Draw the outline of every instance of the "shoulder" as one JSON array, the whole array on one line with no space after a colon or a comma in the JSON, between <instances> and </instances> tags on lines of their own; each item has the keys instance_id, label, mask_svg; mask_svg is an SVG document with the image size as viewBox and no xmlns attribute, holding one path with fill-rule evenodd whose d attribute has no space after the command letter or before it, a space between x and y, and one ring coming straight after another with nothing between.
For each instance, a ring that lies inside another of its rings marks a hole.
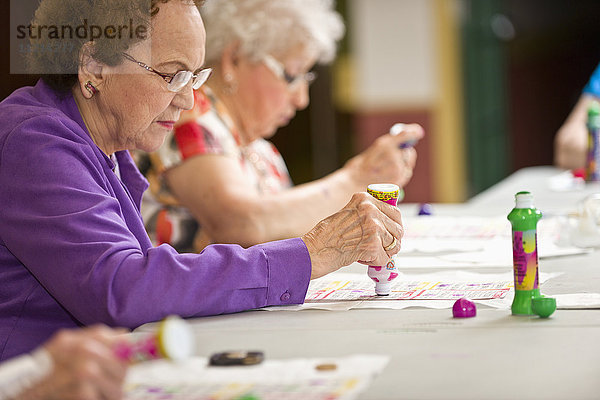
<instances>
[{"instance_id":1,"label":"shoulder","mask_svg":"<svg viewBox=\"0 0 600 400\"><path fill-rule=\"evenodd\" d=\"M250 145L253 150L258 152L261 154L270 158L282 158L280 153L276 147L273 143L265 139L258 139L254 141Z\"/></svg>"},{"instance_id":2,"label":"shoulder","mask_svg":"<svg viewBox=\"0 0 600 400\"><path fill-rule=\"evenodd\" d=\"M71 96L61 97L57 94L50 91L39 82L35 87L28 87L17 90L0 104L0 146L4 145L10 137L21 142L23 146L29 146L41 140L48 143L54 140L69 140L79 143L90 142L91 138L81 126L80 122L75 120L68 114L73 114L72 108L76 108Z\"/></svg>"},{"instance_id":3,"label":"shoulder","mask_svg":"<svg viewBox=\"0 0 600 400\"><path fill-rule=\"evenodd\" d=\"M55 170L59 166L67 170L72 169L81 171L81 165L85 164L87 169L102 170L97 152L99 151L85 130L81 127L80 123L69 116L72 111L61 107L62 100L43 99L33 93L33 88L26 88L31 90L17 91L0 104L0 164L3 173L10 170L19 171L29 171L34 168L38 170Z\"/></svg>"},{"instance_id":4,"label":"shoulder","mask_svg":"<svg viewBox=\"0 0 600 400\"><path fill-rule=\"evenodd\" d=\"M0 126L0 162L3 162L10 153L28 152L33 156L40 156L45 152L53 153L59 149L63 150L81 146L92 149L89 142L85 137L86 133L80 128L78 124L61 113L50 110L42 110L37 112L29 110L21 110L18 117L7 118ZM0 109L0 115L4 111ZM14 111L13 115L18 113Z\"/></svg>"}]
</instances>

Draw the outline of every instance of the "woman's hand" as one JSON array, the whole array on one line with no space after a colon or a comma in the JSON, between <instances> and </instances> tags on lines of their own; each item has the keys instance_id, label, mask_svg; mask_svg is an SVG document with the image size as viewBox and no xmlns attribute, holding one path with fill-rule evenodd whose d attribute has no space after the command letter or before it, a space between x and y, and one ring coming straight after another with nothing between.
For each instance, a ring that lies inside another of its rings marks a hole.
<instances>
[{"instance_id":1,"label":"woman's hand","mask_svg":"<svg viewBox=\"0 0 600 400\"><path fill-rule=\"evenodd\" d=\"M384 265L389 261L390 257L398 252L400 248L400 242L404 232L400 212L397 208L376 199L366 193L357 193L352 196L351 201L341 210L320 222L310 231L302 237L308 249L311 258L312 268L311 279L317 278L357 261L369 265ZM396 238L397 246L385 250Z\"/></svg>"},{"instance_id":2,"label":"woman's hand","mask_svg":"<svg viewBox=\"0 0 600 400\"><path fill-rule=\"evenodd\" d=\"M568 169L575 169L585 167L585 159L587 151L588 141L587 135L588 135L587 129L584 123L571 122L562 126L558 132L555 141L555 163L558 167Z\"/></svg>"},{"instance_id":3,"label":"woman's hand","mask_svg":"<svg viewBox=\"0 0 600 400\"><path fill-rule=\"evenodd\" d=\"M588 132L584 121L569 121L560 128L555 138L555 165L561 168L568 169L584 168L588 146Z\"/></svg>"},{"instance_id":4,"label":"woman's hand","mask_svg":"<svg viewBox=\"0 0 600 400\"><path fill-rule=\"evenodd\" d=\"M52 337L44 346L45 350L50 354L53 362L52 372L32 388L21 394L19 398L25 399L64 400L116 400L122 398L122 387L126 372L127 364L116 357L111 349L117 334L122 332L102 326L96 326L79 330L62 330Z\"/></svg>"},{"instance_id":5,"label":"woman's hand","mask_svg":"<svg viewBox=\"0 0 600 400\"><path fill-rule=\"evenodd\" d=\"M588 131L586 126L588 109L595 97L585 94L582 95L564 123L560 128L557 133L554 140L554 164L560 168L569 169L575 169L585 167L587 151L588 151Z\"/></svg>"},{"instance_id":6,"label":"woman's hand","mask_svg":"<svg viewBox=\"0 0 600 400\"><path fill-rule=\"evenodd\" d=\"M344 167L349 173L358 190L362 190L370 183L393 183L402 187L406 185L412 176L417 157L415 149L411 146L404 148L399 148L402 144L419 141L424 135L423 128L417 124L406 124L398 135L385 134L381 136L369 147L361 153L348 161Z\"/></svg>"}]
</instances>

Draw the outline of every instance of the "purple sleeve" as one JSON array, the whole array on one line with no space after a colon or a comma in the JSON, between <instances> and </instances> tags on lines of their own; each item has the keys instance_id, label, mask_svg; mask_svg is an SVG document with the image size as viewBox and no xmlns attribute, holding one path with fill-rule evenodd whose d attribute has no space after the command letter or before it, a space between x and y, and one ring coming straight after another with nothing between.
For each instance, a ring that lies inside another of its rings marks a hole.
<instances>
[{"instance_id":1,"label":"purple sleeve","mask_svg":"<svg viewBox=\"0 0 600 400\"><path fill-rule=\"evenodd\" d=\"M199 254L179 254L170 246L151 247L137 208L114 174L106 174L93 148L82 139L65 138L43 133L54 130L68 130L61 121L46 119L42 122L25 123L8 137L0 152L0 223L4 224L0 234L0 241L17 263L21 263L57 302L80 322L86 324L101 322L111 325L134 327L174 314L186 317L227 313L273 305L303 303L311 271L309 254L302 239L292 239L254 246L248 249L235 245L211 245Z\"/></svg>"}]
</instances>

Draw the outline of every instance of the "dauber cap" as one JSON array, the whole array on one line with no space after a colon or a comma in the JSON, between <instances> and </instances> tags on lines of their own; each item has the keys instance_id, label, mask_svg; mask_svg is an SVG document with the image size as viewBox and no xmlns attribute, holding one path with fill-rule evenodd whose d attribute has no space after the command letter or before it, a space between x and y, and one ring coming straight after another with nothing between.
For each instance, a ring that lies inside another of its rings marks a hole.
<instances>
[{"instance_id":1,"label":"dauber cap","mask_svg":"<svg viewBox=\"0 0 600 400\"><path fill-rule=\"evenodd\" d=\"M556 299L551 297L547 297L541 296L543 297L536 297L532 299L531 305L533 313L537 315L542 318L546 318L553 314L556 309Z\"/></svg>"},{"instance_id":2,"label":"dauber cap","mask_svg":"<svg viewBox=\"0 0 600 400\"><path fill-rule=\"evenodd\" d=\"M468 318L476 316L476 308L475 304L471 300L464 298L459 298L454 304L452 310L454 318Z\"/></svg>"},{"instance_id":3,"label":"dauber cap","mask_svg":"<svg viewBox=\"0 0 600 400\"><path fill-rule=\"evenodd\" d=\"M533 208L533 195L529 192L525 191L521 191L516 194L515 197L516 204L515 208Z\"/></svg>"}]
</instances>

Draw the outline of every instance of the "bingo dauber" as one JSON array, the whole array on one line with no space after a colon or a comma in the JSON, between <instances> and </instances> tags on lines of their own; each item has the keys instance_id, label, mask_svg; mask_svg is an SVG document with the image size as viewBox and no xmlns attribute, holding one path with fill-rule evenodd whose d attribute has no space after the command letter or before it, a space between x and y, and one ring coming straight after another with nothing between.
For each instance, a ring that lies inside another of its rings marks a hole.
<instances>
[{"instance_id":1,"label":"bingo dauber","mask_svg":"<svg viewBox=\"0 0 600 400\"><path fill-rule=\"evenodd\" d=\"M403 123L396 123L390 128L389 132L392 136L396 136L401 133L404 129L406 125ZM398 147L402 149L406 148L413 147L417 144L418 140L417 139L413 139L402 143Z\"/></svg>"}]
</instances>

